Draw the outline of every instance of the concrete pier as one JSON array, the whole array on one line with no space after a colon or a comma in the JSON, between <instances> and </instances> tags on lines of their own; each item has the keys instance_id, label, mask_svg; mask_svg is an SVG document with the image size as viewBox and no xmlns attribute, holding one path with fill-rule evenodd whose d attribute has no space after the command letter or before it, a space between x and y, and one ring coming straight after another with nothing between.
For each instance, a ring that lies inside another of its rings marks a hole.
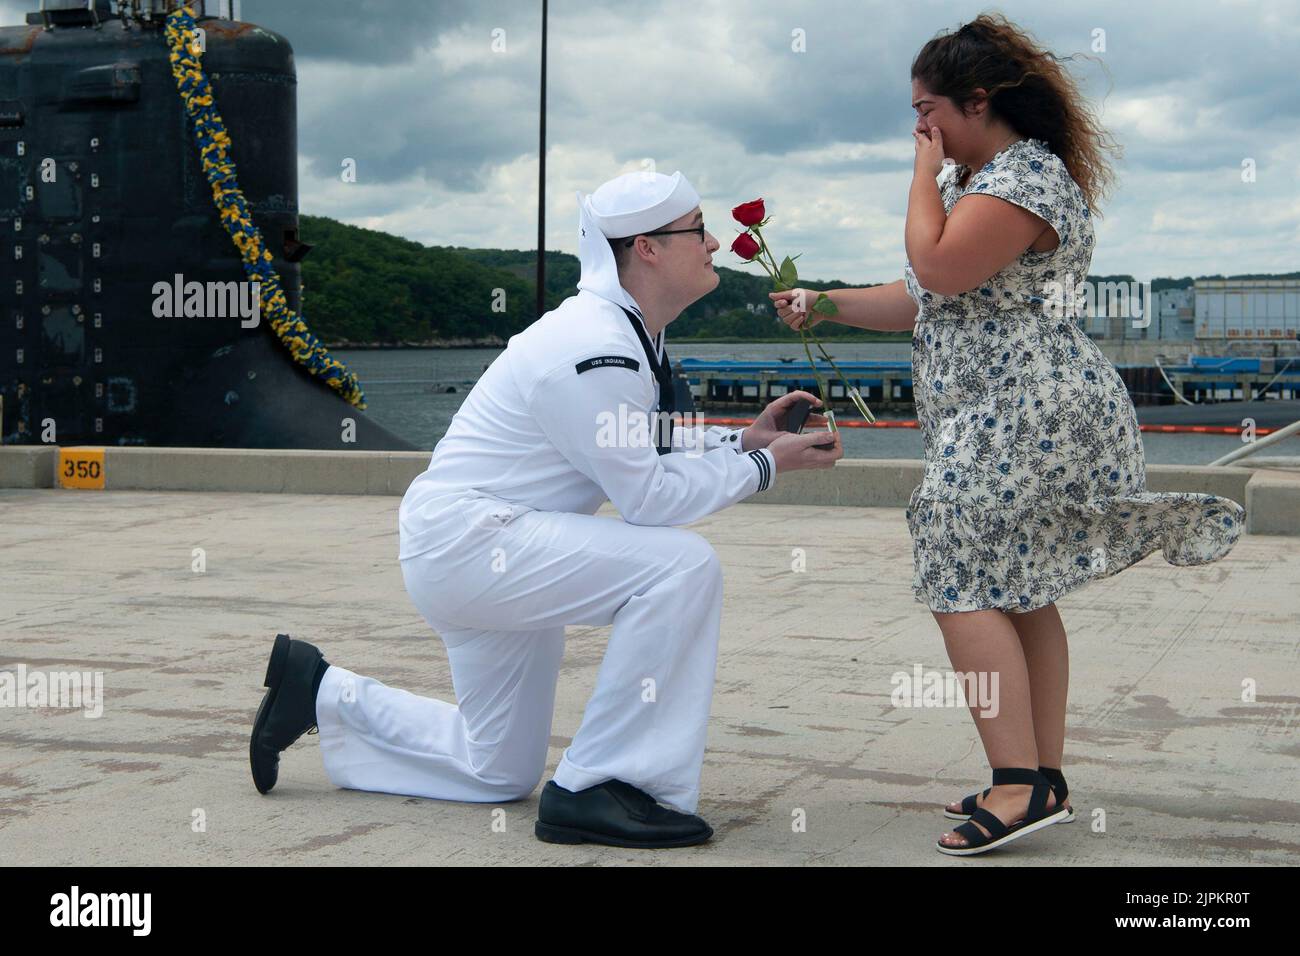
<instances>
[{"instance_id":1,"label":"concrete pier","mask_svg":"<svg viewBox=\"0 0 1300 956\"><path fill-rule=\"evenodd\" d=\"M259 796L248 773L248 738L272 637L278 630L317 643L330 660L416 693L453 700L445 652L406 596L397 562L395 475L419 472L424 458L328 467L305 452L310 468L284 469L282 458L219 452L164 464L131 450L112 449L108 491L62 490L14 479L46 475L39 461L4 450L0 507L0 671L100 674L103 713L38 706L0 707L0 845L9 864L899 864L970 866L1294 865L1300 861L1300 806L1286 788L1296 777L1300 546L1293 532L1245 534L1227 559L1201 568L1175 568L1156 555L1059 600L1073 650L1065 767L1078 817L976 862L943 857L932 842L953 824L941 816L941 804L988 785L988 770L971 718L961 706L904 706L891 698L900 677L949 667L935 619L911 594L911 542L897 499L920 463L843 462L833 471L779 479L771 492L693 525L717 548L726 578L723 631L700 811L717 831L709 846L659 853L541 844L532 835L537 796L498 807L337 790L325 776L312 735L285 752L276 790ZM608 628L572 627L560 682L549 767L553 768L580 719L608 638ZM1151 482L1213 490L1276 507L1294 502L1291 477L1225 468L1215 484L1194 469L1170 469ZM192 485L280 483L274 493L119 489L177 479Z\"/></svg>"},{"instance_id":2,"label":"concrete pier","mask_svg":"<svg viewBox=\"0 0 1300 956\"><path fill-rule=\"evenodd\" d=\"M256 492L400 496L428 464L429 452L387 452L181 448L104 447L102 487L108 490L163 490L209 492ZM1300 472L1275 461L1276 467L1249 467L1250 458L1230 466L1147 465L1147 486L1154 491L1199 492L1225 496L1247 506L1247 533L1300 535ZM786 474L767 491L749 499L751 503L903 507L923 474L923 461L912 459L844 459L831 470ZM75 451L51 446L11 446L0 449L0 488L58 488L60 455Z\"/></svg>"}]
</instances>

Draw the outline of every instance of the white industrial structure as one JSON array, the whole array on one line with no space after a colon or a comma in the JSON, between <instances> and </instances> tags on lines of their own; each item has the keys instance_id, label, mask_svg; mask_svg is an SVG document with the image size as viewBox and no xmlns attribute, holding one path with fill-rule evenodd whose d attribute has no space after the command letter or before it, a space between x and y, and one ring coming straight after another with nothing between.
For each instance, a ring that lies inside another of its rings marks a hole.
<instances>
[{"instance_id":1,"label":"white industrial structure","mask_svg":"<svg viewBox=\"0 0 1300 956\"><path fill-rule=\"evenodd\" d=\"M1089 301L1077 313L1084 331L1094 339L1183 341L1202 340L1292 342L1300 338L1300 279L1196 279L1191 287L1167 289L1152 293L1140 283L1091 283Z\"/></svg>"},{"instance_id":2,"label":"white industrial structure","mask_svg":"<svg viewBox=\"0 0 1300 956\"><path fill-rule=\"evenodd\" d=\"M1271 279L1243 280L1197 279L1194 286L1196 339L1213 339L1295 340L1300 334L1300 279Z\"/></svg>"}]
</instances>

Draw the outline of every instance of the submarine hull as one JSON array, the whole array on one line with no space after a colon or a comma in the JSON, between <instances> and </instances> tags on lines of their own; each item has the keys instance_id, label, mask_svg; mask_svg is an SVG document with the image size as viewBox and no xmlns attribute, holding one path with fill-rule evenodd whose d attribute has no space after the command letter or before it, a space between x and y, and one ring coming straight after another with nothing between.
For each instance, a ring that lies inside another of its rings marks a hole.
<instances>
[{"instance_id":1,"label":"submarine hull","mask_svg":"<svg viewBox=\"0 0 1300 956\"><path fill-rule=\"evenodd\" d=\"M414 450L413 445L374 423L321 380L298 365L265 321L217 310L200 315L170 313L161 287L248 282L237 249L221 223L174 80L161 22L112 17L102 3L97 26L83 8L55 13L47 30L39 14L28 14L28 25L0 28L0 439L6 444L90 444ZM286 38L247 22L200 16L205 48L201 61L227 129L241 190L280 279L289 309L304 318L300 260L309 247L298 237L296 79L293 51Z\"/></svg>"}]
</instances>

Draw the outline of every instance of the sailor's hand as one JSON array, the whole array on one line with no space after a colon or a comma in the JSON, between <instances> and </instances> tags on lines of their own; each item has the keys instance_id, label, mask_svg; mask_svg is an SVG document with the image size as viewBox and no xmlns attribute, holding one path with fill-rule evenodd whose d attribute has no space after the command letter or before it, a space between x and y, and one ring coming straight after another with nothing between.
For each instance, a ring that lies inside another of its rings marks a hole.
<instances>
[{"instance_id":1,"label":"sailor's hand","mask_svg":"<svg viewBox=\"0 0 1300 956\"><path fill-rule=\"evenodd\" d=\"M822 315L812 311L812 306L816 301L819 293L815 290L798 288L794 289L768 293L779 318L792 329L796 331L804 327L811 328L824 319Z\"/></svg>"},{"instance_id":2,"label":"sailor's hand","mask_svg":"<svg viewBox=\"0 0 1300 956\"><path fill-rule=\"evenodd\" d=\"M843 455L842 443L838 432L818 430L799 434L784 434L772 441L768 448L776 460L776 470L778 475L783 471L831 468ZM813 445L826 443L833 438L834 447L828 450L816 449Z\"/></svg>"},{"instance_id":3,"label":"sailor's hand","mask_svg":"<svg viewBox=\"0 0 1300 956\"><path fill-rule=\"evenodd\" d=\"M808 392L799 390L789 392L770 403L766 407L745 431L743 445L746 451L769 446L773 440L786 432L786 418L791 407L800 399L804 399L815 407L821 406L822 402L818 397ZM810 411L804 426L824 426L827 420L824 415Z\"/></svg>"}]
</instances>

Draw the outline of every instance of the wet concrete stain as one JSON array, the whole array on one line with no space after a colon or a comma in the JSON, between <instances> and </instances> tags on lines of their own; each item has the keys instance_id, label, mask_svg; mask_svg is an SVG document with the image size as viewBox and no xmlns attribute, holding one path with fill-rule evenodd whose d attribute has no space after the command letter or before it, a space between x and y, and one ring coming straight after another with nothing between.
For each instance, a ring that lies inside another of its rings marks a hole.
<instances>
[{"instance_id":1,"label":"wet concrete stain","mask_svg":"<svg viewBox=\"0 0 1300 956\"><path fill-rule=\"evenodd\" d=\"M162 769L162 763L141 761L124 761L105 760L93 762L90 766L98 768L110 773L135 773L153 771Z\"/></svg>"},{"instance_id":2,"label":"wet concrete stain","mask_svg":"<svg viewBox=\"0 0 1300 956\"><path fill-rule=\"evenodd\" d=\"M1140 706L1126 710L1122 712L1127 716L1139 719L1152 720L1160 720L1183 721L1187 719L1171 708L1167 699L1153 695L1141 695L1133 698Z\"/></svg>"},{"instance_id":3,"label":"wet concrete stain","mask_svg":"<svg viewBox=\"0 0 1300 956\"><path fill-rule=\"evenodd\" d=\"M939 781L932 777L896 772L854 767L848 762L837 762L798 757L788 754L766 754L753 751L729 751L730 755L742 760L753 760L784 767L797 772L802 776L813 776L828 780L859 780L903 786L944 786L952 781Z\"/></svg>"},{"instance_id":4,"label":"wet concrete stain","mask_svg":"<svg viewBox=\"0 0 1300 956\"><path fill-rule=\"evenodd\" d=\"M1197 845L1214 847L1227 850L1235 850L1249 853L1279 851L1294 855L1300 856L1300 843L1291 843L1254 836L1234 836L1198 834L1195 841ZM1186 844L1184 841L1161 839L1157 842Z\"/></svg>"},{"instance_id":5,"label":"wet concrete stain","mask_svg":"<svg viewBox=\"0 0 1300 956\"><path fill-rule=\"evenodd\" d=\"M734 796L718 800L718 808L724 812L747 811L720 820L718 828L724 832L738 830L779 820L783 826L788 825L794 806L784 807L778 805L781 795L793 780L776 783L759 793L744 799Z\"/></svg>"},{"instance_id":6,"label":"wet concrete stain","mask_svg":"<svg viewBox=\"0 0 1300 956\"><path fill-rule=\"evenodd\" d=\"M851 637L835 637L824 635L800 634L787 634L782 637L793 640L830 642L859 643L865 639L857 636Z\"/></svg>"},{"instance_id":7,"label":"wet concrete stain","mask_svg":"<svg viewBox=\"0 0 1300 956\"><path fill-rule=\"evenodd\" d=\"M1198 797L1164 793L1124 792L1097 791L1087 787L1087 782L1071 779L1071 802L1079 813L1081 805L1076 799L1076 792L1082 787L1091 806L1105 808L1112 819L1124 815L1131 809L1206 822L1207 826L1195 836L1198 842L1227 822L1242 822L1262 825L1275 824L1300 824L1300 804L1289 800L1244 797L1233 794L1217 794L1212 790ZM1148 824L1154 832L1160 828L1157 820Z\"/></svg>"},{"instance_id":8,"label":"wet concrete stain","mask_svg":"<svg viewBox=\"0 0 1300 956\"><path fill-rule=\"evenodd\" d=\"M921 812L929 815L942 811L942 802L906 801L864 801L867 805L887 808L907 812Z\"/></svg>"},{"instance_id":9,"label":"wet concrete stain","mask_svg":"<svg viewBox=\"0 0 1300 956\"><path fill-rule=\"evenodd\" d=\"M727 725L734 731L742 736L764 737L787 736L784 732L773 730L766 728L750 725L734 725Z\"/></svg>"},{"instance_id":10,"label":"wet concrete stain","mask_svg":"<svg viewBox=\"0 0 1300 956\"><path fill-rule=\"evenodd\" d=\"M156 667L159 662L131 662L114 659L110 661L81 659L69 659L44 657L24 658L0 657L0 670L10 670L20 664L25 664L28 671L41 670L58 670L103 671L106 675L112 672Z\"/></svg>"},{"instance_id":11,"label":"wet concrete stain","mask_svg":"<svg viewBox=\"0 0 1300 956\"><path fill-rule=\"evenodd\" d=\"M312 838L300 844L283 848L278 852L290 854L310 852L328 847L340 845L353 839L393 826L389 823L375 823L353 826L341 833L323 835Z\"/></svg>"},{"instance_id":12,"label":"wet concrete stain","mask_svg":"<svg viewBox=\"0 0 1300 956\"><path fill-rule=\"evenodd\" d=\"M129 712L155 718L170 719L212 721L219 720L226 723L247 723L250 729L256 713L256 706L249 710L215 710L201 710L137 708Z\"/></svg>"},{"instance_id":13,"label":"wet concrete stain","mask_svg":"<svg viewBox=\"0 0 1300 956\"><path fill-rule=\"evenodd\" d=\"M182 756L198 758L211 757L235 751L246 751L248 744L247 738L236 738L228 734L206 734L173 740L146 742L40 738L4 733L0 738L0 743L46 752L97 753L115 753Z\"/></svg>"}]
</instances>

